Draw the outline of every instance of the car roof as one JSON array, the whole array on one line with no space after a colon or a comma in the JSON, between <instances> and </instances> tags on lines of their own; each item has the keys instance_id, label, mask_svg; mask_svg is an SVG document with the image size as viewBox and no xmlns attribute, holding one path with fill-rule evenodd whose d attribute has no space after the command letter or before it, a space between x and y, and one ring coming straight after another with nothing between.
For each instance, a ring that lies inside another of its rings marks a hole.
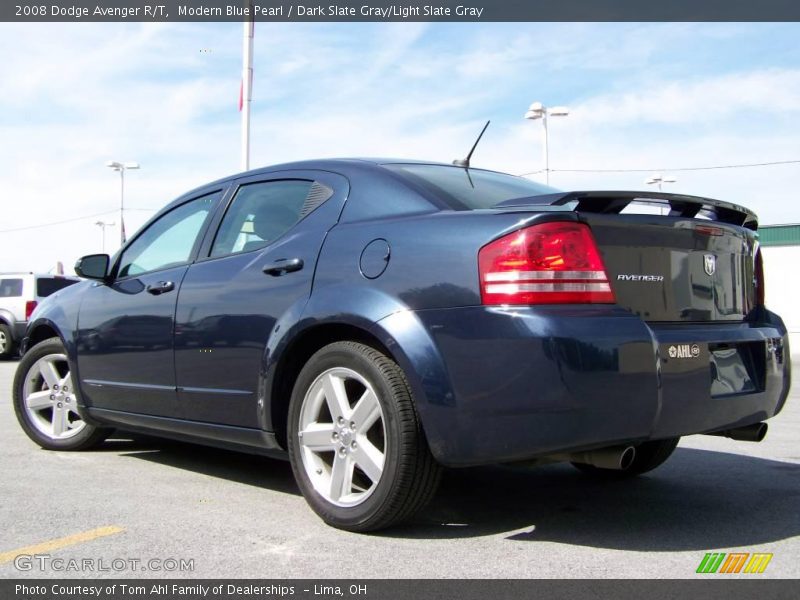
<instances>
[{"instance_id":1,"label":"car roof","mask_svg":"<svg viewBox=\"0 0 800 600\"><path fill-rule=\"evenodd\" d=\"M360 170L382 171L385 165L409 164L437 166L455 168L462 168L449 163L425 160L402 158L382 158L351 157L347 158L334 158L312 159L283 163L253 169L236 173L200 186L182 195L179 199L183 199L201 190L218 185L224 185L235 179L289 170L310 170L337 171L346 176L351 171ZM503 173L496 171L470 166L470 170L476 170Z\"/></svg>"},{"instance_id":2,"label":"car roof","mask_svg":"<svg viewBox=\"0 0 800 600\"><path fill-rule=\"evenodd\" d=\"M461 169L465 168L448 163L426 160L403 158L388 158L346 157L344 158L333 158L311 159L277 164L239 172L198 186L182 194L168 203L151 217L142 227L146 226L185 201L204 193L217 186L222 187L234 180L284 171L294 170L298 171L307 170L327 171L348 177L368 174L380 176L388 175L388 171L385 167L389 165L427 165ZM512 174L470 166L468 170L498 173L514 177Z\"/></svg>"}]
</instances>

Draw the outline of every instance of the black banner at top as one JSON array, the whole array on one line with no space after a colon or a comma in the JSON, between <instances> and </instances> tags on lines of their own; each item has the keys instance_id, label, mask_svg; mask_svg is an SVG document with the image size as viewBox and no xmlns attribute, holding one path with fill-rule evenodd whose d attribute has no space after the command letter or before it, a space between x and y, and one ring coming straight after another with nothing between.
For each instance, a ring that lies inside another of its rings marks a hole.
<instances>
[{"instance_id":1,"label":"black banner at top","mask_svg":"<svg viewBox=\"0 0 800 600\"><path fill-rule=\"evenodd\" d=\"M153 0L148 2L129 0L2 0L0 4L0 22L93 22L238 21L247 20L281 22L391 22L414 21L463 22L632 22L686 21L691 22L762 21L800 21L800 0L628 0L422 0L400 0L396 2L380 0Z\"/></svg>"}]
</instances>

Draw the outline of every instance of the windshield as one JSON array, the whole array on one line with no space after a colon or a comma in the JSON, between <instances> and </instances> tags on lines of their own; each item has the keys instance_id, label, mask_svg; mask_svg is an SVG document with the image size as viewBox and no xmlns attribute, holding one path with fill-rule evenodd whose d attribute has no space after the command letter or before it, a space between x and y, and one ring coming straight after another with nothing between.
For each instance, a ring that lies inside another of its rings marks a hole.
<instances>
[{"instance_id":1,"label":"windshield","mask_svg":"<svg viewBox=\"0 0 800 600\"><path fill-rule=\"evenodd\" d=\"M383 166L399 175L405 180L415 186L421 188L430 195L443 201L452 209L459 210L489 209L506 200L556 193L560 190L520 177L497 172L478 169L466 169L454 166L422 164L387 164Z\"/></svg>"}]
</instances>

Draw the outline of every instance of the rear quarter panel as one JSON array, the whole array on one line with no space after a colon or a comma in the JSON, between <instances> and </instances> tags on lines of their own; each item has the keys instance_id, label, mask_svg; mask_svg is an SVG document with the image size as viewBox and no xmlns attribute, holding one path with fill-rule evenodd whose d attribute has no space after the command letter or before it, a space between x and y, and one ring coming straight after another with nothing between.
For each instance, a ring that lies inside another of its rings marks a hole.
<instances>
[{"instance_id":1,"label":"rear quarter panel","mask_svg":"<svg viewBox=\"0 0 800 600\"><path fill-rule=\"evenodd\" d=\"M506 233L534 223L550 220L577 220L573 212L528 213L500 213L489 211L442 211L437 213L339 224L329 234L318 262L314 288L314 294L328 294L343 282L380 292L393 299L401 309L416 310L481 305L478 269L478 251L485 244ZM368 279L360 269L361 254L369 243L377 239L386 240L391 251L385 271L376 279Z\"/></svg>"},{"instance_id":2,"label":"rear quarter panel","mask_svg":"<svg viewBox=\"0 0 800 600\"><path fill-rule=\"evenodd\" d=\"M428 214L340 223L330 231L318 261L312 296L302 318L308 326L329 322L346 322L368 330L380 340L403 369L415 394L417 408L435 456L443 461L448 451L446 430L451 427L446 415L452 415L458 398L434 328L424 321L426 312L481 305L478 269L478 250L484 245L499 236L534 222L557 219L573 220L576 216L569 212L548 213L477 211L466 212L443 211ZM385 272L373 279L366 277L360 267L362 253L369 243L377 239L386 240L390 250ZM456 323L457 328L469 332L471 323Z\"/></svg>"}]
</instances>

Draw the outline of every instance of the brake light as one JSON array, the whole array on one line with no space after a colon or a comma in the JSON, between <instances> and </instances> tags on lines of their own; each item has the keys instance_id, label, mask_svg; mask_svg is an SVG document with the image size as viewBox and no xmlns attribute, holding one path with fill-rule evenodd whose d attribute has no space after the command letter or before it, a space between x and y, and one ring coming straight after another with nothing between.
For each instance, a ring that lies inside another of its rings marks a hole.
<instances>
[{"instance_id":1,"label":"brake light","mask_svg":"<svg viewBox=\"0 0 800 600\"><path fill-rule=\"evenodd\" d=\"M528 227L502 237L483 247L479 252L479 267L482 303L486 305L515 304L606 303L616 302L606 271L591 231L587 225L573 222L549 222Z\"/></svg>"},{"instance_id":2,"label":"brake light","mask_svg":"<svg viewBox=\"0 0 800 600\"><path fill-rule=\"evenodd\" d=\"M757 306L765 306L765 288L762 253L760 249L756 252L755 261L755 282L756 302Z\"/></svg>"},{"instance_id":3,"label":"brake light","mask_svg":"<svg viewBox=\"0 0 800 600\"><path fill-rule=\"evenodd\" d=\"M713 226L702 225L698 225L694 227L696 232L712 236L722 236L724 232L721 228Z\"/></svg>"},{"instance_id":4,"label":"brake light","mask_svg":"<svg viewBox=\"0 0 800 600\"><path fill-rule=\"evenodd\" d=\"M28 320L30 319L31 315L37 306L38 302L36 301L26 301L25 310L25 319Z\"/></svg>"}]
</instances>

